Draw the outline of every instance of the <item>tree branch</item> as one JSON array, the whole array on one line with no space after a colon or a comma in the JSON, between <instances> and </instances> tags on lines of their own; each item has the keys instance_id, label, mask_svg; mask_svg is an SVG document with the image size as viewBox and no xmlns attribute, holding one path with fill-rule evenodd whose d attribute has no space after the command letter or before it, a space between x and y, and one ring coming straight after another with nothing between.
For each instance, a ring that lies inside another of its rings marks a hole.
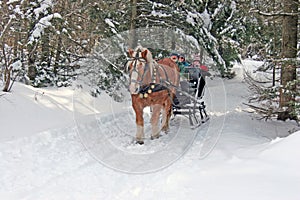
<instances>
[{"instance_id":1,"label":"tree branch","mask_svg":"<svg viewBox=\"0 0 300 200\"><path fill-rule=\"evenodd\" d=\"M290 13L281 11L275 12L265 12L255 9L250 9L250 11L248 12L253 13L258 13L260 15L269 17L278 16L296 16L300 14L298 13Z\"/></svg>"}]
</instances>

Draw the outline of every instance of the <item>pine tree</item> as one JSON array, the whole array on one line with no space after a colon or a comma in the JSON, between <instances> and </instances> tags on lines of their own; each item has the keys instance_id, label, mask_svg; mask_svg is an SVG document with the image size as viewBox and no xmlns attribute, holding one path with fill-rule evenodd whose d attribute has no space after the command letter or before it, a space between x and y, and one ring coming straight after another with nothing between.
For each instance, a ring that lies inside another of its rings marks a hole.
<instances>
[{"instance_id":1,"label":"pine tree","mask_svg":"<svg viewBox=\"0 0 300 200\"><path fill-rule=\"evenodd\" d=\"M282 60L281 75L281 83L282 87L280 91L280 107L285 110L278 115L278 119L282 120L291 119L297 119L295 112L295 96L294 94L297 88L297 76L296 72L297 60L296 62L297 54L297 41L298 19L298 4L299 4L298 0L283 0L283 16L282 39L282 56L283 62Z\"/></svg>"},{"instance_id":2,"label":"pine tree","mask_svg":"<svg viewBox=\"0 0 300 200\"><path fill-rule=\"evenodd\" d=\"M300 112L299 105L299 98L300 94L299 89L299 80L297 80L296 67L297 69L297 46L298 14L298 5L297 1L286 1L282 2L277 0L270 0L263 1L257 0L256 8L251 11L261 17L264 24L262 27L262 39L260 44L265 47L264 54L261 54L263 59L266 61L264 65L256 70L272 73L273 77L271 81L263 82L254 81L250 76L250 86L255 92L257 94L256 99L261 107L255 106L255 108L267 118L274 116L281 120L292 119L296 119Z\"/></svg>"}]
</instances>

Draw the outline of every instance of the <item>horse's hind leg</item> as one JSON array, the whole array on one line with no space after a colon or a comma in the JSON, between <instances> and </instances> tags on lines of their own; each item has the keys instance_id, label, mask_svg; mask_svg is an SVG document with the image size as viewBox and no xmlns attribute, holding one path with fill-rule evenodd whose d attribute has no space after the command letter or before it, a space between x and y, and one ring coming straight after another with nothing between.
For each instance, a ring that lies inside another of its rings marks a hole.
<instances>
[{"instance_id":1,"label":"horse's hind leg","mask_svg":"<svg viewBox=\"0 0 300 200\"><path fill-rule=\"evenodd\" d=\"M159 128L158 121L159 123L160 112L162 108L162 106L160 105L153 105L152 107L151 105L152 111L151 123L152 127L152 133L151 138L154 139L159 138L160 131Z\"/></svg>"},{"instance_id":2,"label":"horse's hind leg","mask_svg":"<svg viewBox=\"0 0 300 200\"><path fill-rule=\"evenodd\" d=\"M139 144L144 144L144 125L143 112L143 108L139 108L141 107L135 105L134 103L133 106L133 107L136 114L136 125L137 129L136 136L136 142Z\"/></svg>"}]
</instances>

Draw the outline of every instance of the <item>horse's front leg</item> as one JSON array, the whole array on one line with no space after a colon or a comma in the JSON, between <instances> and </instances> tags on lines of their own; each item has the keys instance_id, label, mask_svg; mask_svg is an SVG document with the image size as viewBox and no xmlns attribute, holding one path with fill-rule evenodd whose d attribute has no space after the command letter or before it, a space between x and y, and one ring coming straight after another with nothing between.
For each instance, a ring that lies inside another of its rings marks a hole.
<instances>
[{"instance_id":1,"label":"horse's front leg","mask_svg":"<svg viewBox=\"0 0 300 200\"><path fill-rule=\"evenodd\" d=\"M162 131L165 131L163 132L168 133L169 129L169 123L172 111L172 105L171 101L167 100L164 106L162 114Z\"/></svg>"},{"instance_id":2,"label":"horse's front leg","mask_svg":"<svg viewBox=\"0 0 300 200\"><path fill-rule=\"evenodd\" d=\"M154 139L159 138L160 131L159 128L159 123L158 125L160 114L160 110L161 112L162 106L160 105L153 105L152 107L151 105L152 111L151 122L152 128L152 132L151 139Z\"/></svg>"},{"instance_id":3,"label":"horse's front leg","mask_svg":"<svg viewBox=\"0 0 300 200\"><path fill-rule=\"evenodd\" d=\"M143 143L144 145L144 125L143 112L143 108L141 106L134 104L133 103L133 108L136 114L136 141L137 143L142 145Z\"/></svg>"}]
</instances>

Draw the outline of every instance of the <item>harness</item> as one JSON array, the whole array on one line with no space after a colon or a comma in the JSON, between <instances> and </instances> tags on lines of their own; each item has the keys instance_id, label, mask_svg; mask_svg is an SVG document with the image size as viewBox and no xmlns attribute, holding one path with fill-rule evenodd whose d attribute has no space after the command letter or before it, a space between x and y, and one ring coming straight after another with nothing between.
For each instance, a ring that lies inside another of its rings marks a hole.
<instances>
[{"instance_id":1,"label":"harness","mask_svg":"<svg viewBox=\"0 0 300 200\"><path fill-rule=\"evenodd\" d=\"M149 85L144 85L139 89L138 93L141 99L142 98L147 98L148 96L148 94L165 90L168 90L169 92L169 88L161 84L150 83Z\"/></svg>"},{"instance_id":2,"label":"harness","mask_svg":"<svg viewBox=\"0 0 300 200\"><path fill-rule=\"evenodd\" d=\"M158 92L164 90L168 90L170 96L170 88L174 88L185 96L189 98L194 101L197 101L197 98L187 92L183 90L179 87L171 83L168 78L167 73L163 67L156 63L155 62L153 67L152 78L151 76L152 81L150 84L144 85L140 85L142 82L146 71L149 70L149 65L144 58L137 56L140 54L136 53L138 54L133 58L131 60L127 60L126 64L130 61L136 61L138 60L142 62L146 62L144 73L144 74L140 75L137 70L136 67L136 63L138 62L135 62L133 69L136 73L138 73L141 78L141 81L133 80L131 78L131 82L135 82L139 84L139 88L137 92L140 98L147 98L149 93L150 94L154 92ZM158 68L160 67L165 75L166 76L166 80L161 80L160 78L160 83L156 83L156 77L158 72Z\"/></svg>"},{"instance_id":3,"label":"harness","mask_svg":"<svg viewBox=\"0 0 300 200\"><path fill-rule=\"evenodd\" d=\"M170 90L168 87L170 84L167 73L164 68L157 64L158 63L152 63L154 64L152 70L151 70L150 65L144 58L140 57L139 56L140 50L138 50L135 57L131 59L134 63L132 71L132 72L137 73L137 75L136 79L133 79L132 74L131 72L130 77L131 82L136 83L139 85L137 93L138 94L140 98L147 98L149 93L150 94L154 92L157 92L165 90L168 90L170 96ZM141 85L143 82L145 75L150 69L151 77L151 83L145 85ZM137 69L137 61L144 62L146 62L143 74L140 74ZM166 80L159 79L159 83L158 84L156 80L159 72L158 73L158 68L162 69L163 72L166 78ZM140 78L139 82L138 80L139 76Z\"/></svg>"}]
</instances>

